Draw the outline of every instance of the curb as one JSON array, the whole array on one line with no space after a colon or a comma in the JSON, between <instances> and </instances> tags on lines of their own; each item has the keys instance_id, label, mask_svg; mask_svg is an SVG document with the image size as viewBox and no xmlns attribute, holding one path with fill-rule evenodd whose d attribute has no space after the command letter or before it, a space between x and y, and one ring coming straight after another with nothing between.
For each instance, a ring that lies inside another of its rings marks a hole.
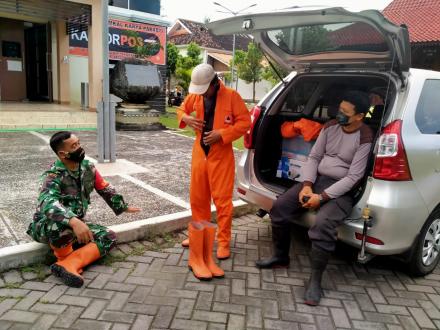
<instances>
[{"instance_id":1,"label":"curb","mask_svg":"<svg viewBox=\"0 0 440 330\"><path fill-rule=\"evenodd\" d=\"M188 223L191 219L191 210L170 214L111 226L109 228L116 233L118 243L124 243L143 239L149 236L167 232L185 229ZM1 248L0 251L0 272L15 268L18 268L45 261L48 250L48 245L35 242L23 244ZM234 209L233 213L233 217L238 217L242 215L250 213L256 210L255 207L240 200L233 202ZM212 215L216 214L214 205L211 207Z\"/></svg>"}]
</instances>

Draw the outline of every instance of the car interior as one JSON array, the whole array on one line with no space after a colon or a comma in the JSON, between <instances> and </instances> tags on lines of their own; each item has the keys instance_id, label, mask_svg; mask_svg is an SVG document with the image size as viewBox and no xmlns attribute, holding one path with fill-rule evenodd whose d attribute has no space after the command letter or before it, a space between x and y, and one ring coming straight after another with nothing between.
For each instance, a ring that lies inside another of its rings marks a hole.
<instances>
[{"instance_id":1,"label":"car interior","mask_svg":"<svg viewBox=\"0 0 440 330\"><path fill-rule=\"evenodd\" d=\"M280 94L260 123L256 137L256 145L254 163L256 176L263 185L276 192L281 193L293 185L295 181L290 179L277 177L277 171L283 152L282 148L284 139L281 134L280 128L283 123L295 121L306 118L323 124L337 116L339 105L342 100L344 93L350 90L360 90L368 93L374 87L389 87L389 96L394 94L394 85L381 75L343 75L307 74L307 76L297 76ZM393 96L388 101L385 107L376 108L373 112L366 115L364 122L371 127L378 137L380 131L381 123L386 116L387 105L391 104L395 101ZM371 161L367 168L366 177L371 173L375 157L370 157Z\"/></svg>"}]
</instances>

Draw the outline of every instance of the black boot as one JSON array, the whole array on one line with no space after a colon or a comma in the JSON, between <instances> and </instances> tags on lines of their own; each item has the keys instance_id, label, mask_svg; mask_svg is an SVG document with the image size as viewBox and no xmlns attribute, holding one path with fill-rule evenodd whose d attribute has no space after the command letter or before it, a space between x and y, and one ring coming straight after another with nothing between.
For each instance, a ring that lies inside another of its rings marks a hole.
<instances>
[{"instance_id":1,"label":"black boot","mask_svg":"<svg viewBox=\"0 0 440 330\"><path fill-rule=\"evenodd\" d=\"M308 286L306 291L304 297L305 304L313 306L317 306L319 304L322 294L322 290L321 285L322 275L327 265L330 256L330 252L315 248L312 248L311 257L311 263L312 271L311 276L309 280Z\"/></svg>"},{"instance_id":2,"label":"black boot","mask_svg":"<svg viewBox=\"0 0 440 330\"><path fill-rule=\"evenodd\" d=\"M289 256L290 244L291 238L290 227L276 227L272 226L273 255L273 256L267 259L263 259L256 261L256 268L288 268L290 260Z\"/></svg>"}]
</instances>

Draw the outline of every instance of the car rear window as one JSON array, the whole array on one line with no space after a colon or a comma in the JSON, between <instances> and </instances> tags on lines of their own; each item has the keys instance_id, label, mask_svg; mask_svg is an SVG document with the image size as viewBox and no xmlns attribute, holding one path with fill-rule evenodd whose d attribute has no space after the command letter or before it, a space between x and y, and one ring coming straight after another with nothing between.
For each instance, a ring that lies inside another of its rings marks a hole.
<instances>
[{"instance_id":1,"label":"car rear window","mask_svg":"<svg viewBox=\"0 0 440 330\"><path fill-rule=\"evenodd\" d=\"M303 55L322 52L348 51L371 52L386 52L389 50L386 42L383 37L375 28L368 24L361 22L343 23L299 26L291 27L266 31L267 35L271 41L285 52L291 55Z\"/></svg>"}]
</instances>

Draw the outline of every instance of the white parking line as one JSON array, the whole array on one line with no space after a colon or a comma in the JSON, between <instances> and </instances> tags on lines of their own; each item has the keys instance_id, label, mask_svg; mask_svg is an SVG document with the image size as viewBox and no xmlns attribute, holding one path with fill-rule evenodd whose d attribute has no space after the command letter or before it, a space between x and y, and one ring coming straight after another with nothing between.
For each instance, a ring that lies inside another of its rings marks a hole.
<instances>
[{"instance_id":1,"label":"white parking line","mask_svg":"<svg viewBox=\"0 0 440 330\"><path fill-rule=\"evenodd\" d=\"M181 199L177 197L167 193L144 182L128 174L119 174L117 175L135 184L140 187L157 195L162 198L167 200L177 205L186 209L190 209L190 204ZM43 140L47 143L49 143L50 138L44 135L37 132L31 131L30 133L39 138ZM100 164L94 158L86 156L86 159L97 165L99 167ZM130 161L124 160L127 163L131 163ZM133 163L133 165L139 166Z\"/></svg>"},{"instance_id":2,"label":"white parking line","mask_svg":"<svg viewBox=\"0 0 440 330\"><path fill-rule=\"evenodd\" d=\"M169 194L144 182L126 174L121 174L119 176L155 194L173 203L186 209L190 209L190 204L179 198Z\"/></svg>"}]
</instances>

